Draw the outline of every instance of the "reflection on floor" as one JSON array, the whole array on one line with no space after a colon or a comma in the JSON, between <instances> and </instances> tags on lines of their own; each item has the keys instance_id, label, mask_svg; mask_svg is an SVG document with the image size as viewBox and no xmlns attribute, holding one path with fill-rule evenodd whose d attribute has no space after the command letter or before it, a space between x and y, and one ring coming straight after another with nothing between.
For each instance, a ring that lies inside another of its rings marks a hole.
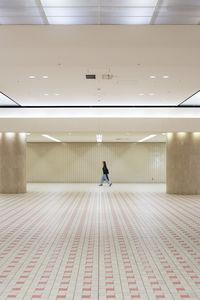
<instances>
[{"instance_id":1,"label":"reflection on floor","mask_svg":"<svg viewBox=\"0 0 200 300\"><path fill-rule=\"evenodd\" d=\"M161 193L145 192L128 192L105 187L93 188L80 192L77 184L75 192L53 187L47 191L38 192L33 186L29 186L29 193L22 195L0 195L0 299L64 299L73 300L84 299L99 300L116 299L120 300L137 299L200 299L200 196L178 196Z\"/></svg>"},{"instance_id":2,"label":"reflection on floor","mask_svg":"<svg viewBox=\"0 0 200 300\"><path fill-rule=\"evenodd\" d=\"M166 190L166 185L164 184L116 184L114 183L111 188L106 184L105 182L103 187L99 187L99 183L95 184L68 184L62 183L56 184L44 183L46 184L36 183L30 183L32 184L28 184L28 191L40 191L38 192L45 191L65 191L72 192L70 191L87 192L87 191L94 192L98 192L100 189L104 191L108 191L111 189L111 191L124 192L165 192Z\"/></svg>"}]
</instances>

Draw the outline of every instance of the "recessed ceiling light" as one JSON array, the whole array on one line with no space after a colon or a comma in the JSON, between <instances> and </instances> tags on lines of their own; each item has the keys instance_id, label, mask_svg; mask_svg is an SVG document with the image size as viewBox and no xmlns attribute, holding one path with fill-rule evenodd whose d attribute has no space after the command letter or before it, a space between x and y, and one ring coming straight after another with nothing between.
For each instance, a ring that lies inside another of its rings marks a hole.
<instances>
[{"instance_id":1,"label":"recessed ceiling light","mask_svg":"<svg viewBox=\"0 0 200 300\"><path fill-rule=\"evenodd\" d=\"M170 77L167 75L165 75L161 78L168 79Z\"/></svg>"},{"instance_id":2,"label":"recessed ceiling light","mask_svg":"<svg viewBox=\"0 0 200 300\"><path fill-rule=\"evenodd\" d=\"M102 135L101 134L97 134L96 137L96 141L100 143L102 142Z\"/></svg>"},{"instance_id":3,"label":"recessed ceiling light","mask_svg":"<svg viewBox=\"0 0 200 300\"><path fill-rule=\"evenodd\" d=\"M47 79L49 77L47 75L43 75L42 78Z\"/></svg>"},{"instance_id":4,"label":"recessed ceiling light","mask_svg":"<svg viewBox=\"0 0 200 300\"><path fill-rule=\"evenodd\" d=\"M150 77L151 79L155 79L157 77L155 75L151 75Z\"/></svg>"},{"instance_id":5,"label":"recessed ceiling light","mask_svg":"<svg viewBox=\"0 0 200 300\"><path fill-rule=\"evenodd\" d=\"M26 133L26 135L31 135L31 133Z\"/></svg>"},{"instance_id":6,"label":"recessed ceiling light","mask_svg":"<svg viewBox=\"0 0 200 300\"><path fill-rule=\"evenodd\" d=\"M30 75L29 78L31 79L35 79L37 77L33 75Z\"/></svg>"},{"instance_id":7,"label":"recessed ceiling light","mask_svg":"<svg viewBox=\"0 0 200 300\"><path fill-rule=\"evenodd\" d=\"M46 96L48 96L48 93L43 94Z\"/></svg>"},{"instance_id":8,"label":"recessed ceiling light","mask_svg":"<svg viewBox=\"0 0 200 300\"><path fill-rule=\"evenodd\" d=\"M140 93L137 95L141 96L144 96L144 93Z\"/></svg>"},{"instance_id":9,"label":"recessed ceiling light","mask_svg":"<svg viewBox=\"0 0 200 300\"><path fill-rule=\"evenodd\" d=\"M59 93L55 93L55 96L59 96L60 94Z\"/></svg>"},{"instance_id":10,"label":"recessed ceiling light","mask_svg":"<svg viewBox=\"0 0 200 300\"><path fill-rule=\"evenodd\" d=\"M150 96L154 96L156 94L152 93L149 93Z\"/></svg>"}]
</instances>

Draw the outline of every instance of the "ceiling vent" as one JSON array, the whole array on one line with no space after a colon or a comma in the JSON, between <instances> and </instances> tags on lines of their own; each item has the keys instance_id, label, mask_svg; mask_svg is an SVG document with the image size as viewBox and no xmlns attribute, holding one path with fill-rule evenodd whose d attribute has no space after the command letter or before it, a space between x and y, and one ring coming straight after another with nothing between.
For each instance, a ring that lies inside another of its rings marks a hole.
<instances>
[{"instance_id":1,"label":"ceiling vent","mask_svg":"<svg viewBox=\"0 0 200 300\"><path fill-rule=\"evenodd\" d=\"M127 138L117 138L114 140L119 141L125 140L124 141L129 139Z\"/></svg>"},{"instance_id":2,"label":"ceiling vent","mask_svg":"<svg viewBox=\"0 0 200 300\"><path fill-rule=\"evenodd\" d=\"M96 79L96 75L94 74L86 74L86 79Z\"/></svg>"}]
</instances>

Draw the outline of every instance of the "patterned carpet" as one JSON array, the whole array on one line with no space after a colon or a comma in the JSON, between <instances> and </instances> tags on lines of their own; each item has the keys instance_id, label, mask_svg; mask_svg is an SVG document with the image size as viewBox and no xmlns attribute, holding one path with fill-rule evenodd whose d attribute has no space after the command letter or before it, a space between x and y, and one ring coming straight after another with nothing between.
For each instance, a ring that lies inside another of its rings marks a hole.
<instances>
[{"instance_id":1,"label":"patterned carpet","mask_svg":"<svg viewBox=\"0 0 200 300\"><path fill-rule=\"evenodd\" d=\"M22 195L0 195L0 299L59 299L76 300L83 299L100 300L115 299L119 300L138 299L200 299L200 196L183 196L167 195L163 193L142 193L120 192L100 189L95 192L32 192Z\"/></svg>"}]
</instances>

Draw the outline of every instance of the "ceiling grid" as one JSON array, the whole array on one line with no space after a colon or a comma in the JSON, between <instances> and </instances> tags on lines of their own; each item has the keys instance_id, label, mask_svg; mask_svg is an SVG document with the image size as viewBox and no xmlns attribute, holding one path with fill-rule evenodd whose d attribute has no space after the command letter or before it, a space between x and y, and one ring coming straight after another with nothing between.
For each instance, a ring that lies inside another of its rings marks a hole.
<instances>
[{"instance_id":1,"label":"ceiling grid","mask_svg":"<svg viewBox=\"0 0 200 300\"><path fill-rule=\"evenodd\" d=\"M24 25L28 24L35 25L43 25L47 24L54 25L71 25L75 24L82 25L132 25L130 24L139 25L196 25L200 24L200 0L76 0L78 1L70 0L0 0L0 25Z\"/></svg>"}]
</instances>

